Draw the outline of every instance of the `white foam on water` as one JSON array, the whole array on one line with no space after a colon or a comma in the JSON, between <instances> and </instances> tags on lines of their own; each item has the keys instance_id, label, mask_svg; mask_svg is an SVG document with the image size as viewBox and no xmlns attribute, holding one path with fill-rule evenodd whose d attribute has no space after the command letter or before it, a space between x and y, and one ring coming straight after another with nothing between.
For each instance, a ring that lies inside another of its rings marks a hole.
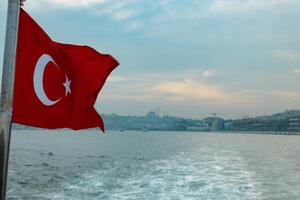
<instances>
[{"instance_id":1,"label":"white foam on water","mask_svg":"<svg viewBox=\"0 0 300 200\"><path fill-rule=\"evenodd\" d=\"M70 142L70 135L63 137L59 134L55 135L49 134L43 135L38 132L31 135L27 133L18 134L12 147L9 172L8 193L9 199L52 200L70 199L75 200L122 199L164 199L197 199L227 200L298 199L300 181L296 175L299 171L299 155L300 140L296 138L275 136L229 135L221 134L200 134L176 133L146 134L142 137L140 133L125 135L111 135L106 141L104 137L96 141L92 136L73 137L74 141ZM33 146L30 142L40 138Z\"/></svg>"},{"instance_id":2,"label":"white foam on water","mask_svg":"<svg viewBox=\"0 0 300 200\"><path fill-rule=\"evenodd\" d=\"M257 200L262 199L262 195L260 182L255 179L255 174L247 169L247 166L243 159L233 152L216 152L214 156L208 155L190 156L182 153L168 159L156 160L151 160L143 162L138 162L133 159L128 159L115 161L111 168L103 170L96 170L83 173L78 179L63 183L63 191L65 191L65 197L59 196L56 199L101 199L183 199L218 199L227 200L253 199Z\"/></svg>"}]
</instances>

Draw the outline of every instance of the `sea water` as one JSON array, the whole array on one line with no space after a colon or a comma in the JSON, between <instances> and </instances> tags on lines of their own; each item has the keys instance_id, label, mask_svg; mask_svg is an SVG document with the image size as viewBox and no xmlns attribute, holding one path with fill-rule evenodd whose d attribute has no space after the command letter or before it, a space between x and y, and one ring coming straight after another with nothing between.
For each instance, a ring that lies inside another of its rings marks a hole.
<instances>
[{"instance_id":1,"label":"sea water","mask_svg":"<svg viewBox=\"0 0 300 200\"><path fill-rule=\"evenodd\" d=\"M25 130L27 131L13 131L8 179L8 200L21 199L35 200L58 199L82 200L105 199L156 199L175 199L248 200L270 199L287 200L293 200L300 199L300 136L261 135L218 133L164 132L108 132L104 135L97 131L88 131L76 132L63 130L59 131Z\"/></svg>"}]
</instances>

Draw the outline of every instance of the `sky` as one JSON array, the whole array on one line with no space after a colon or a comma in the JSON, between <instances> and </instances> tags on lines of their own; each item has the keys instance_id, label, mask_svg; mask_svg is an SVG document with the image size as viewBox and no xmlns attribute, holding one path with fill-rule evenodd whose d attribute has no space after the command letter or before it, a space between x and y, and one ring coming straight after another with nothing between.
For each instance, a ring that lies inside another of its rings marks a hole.
<instances>
[{"instance_id":1,"label":"sky","mask_svg":"<svg viewBox=\"0 0 300 200\"><path fill-rule=\"evenodd\" d=\"M116 113L124 115L143 115L156 107L160 107L161 113L166 112L172 115L195 118L202 118L213 113L225 118L238 118L244 115L253 116L270 114L288 109L300 109L300 0L155 0L50 0L26 0L24 9L39 23L52 39L59 42L77 44L86 44L95 48L100 52L112 54L120 63L119 67L113 72L99 95L95 106L100 113ZM6 17L7 1L0 1L0 62L2 63Z\"/></svg>"}]
</instances>

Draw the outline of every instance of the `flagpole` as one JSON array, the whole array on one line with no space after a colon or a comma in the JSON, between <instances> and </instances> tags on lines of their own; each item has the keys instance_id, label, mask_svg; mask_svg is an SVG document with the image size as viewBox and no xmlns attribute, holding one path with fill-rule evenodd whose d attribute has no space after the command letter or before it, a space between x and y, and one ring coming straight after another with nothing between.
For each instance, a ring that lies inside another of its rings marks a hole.
<instances>
[{"instance_id":1,"label":"flagpole","mask_svg":"<svg viewBox=\"0 0 300 200\"><path fill-rule=\"evenodd\" d=\"M6 27L6 33L4 55L3 65L2 82L1 92L0 115L0 196L0 200L6 200L6 190L7 178L8 166L9 154L11 131L11 122L12 110L13 92L14 78L14 74L16 55L16 51L18 31L18 27L20 7L20 0L8 0L7 22Z\"/></svg>"}]
</instances>

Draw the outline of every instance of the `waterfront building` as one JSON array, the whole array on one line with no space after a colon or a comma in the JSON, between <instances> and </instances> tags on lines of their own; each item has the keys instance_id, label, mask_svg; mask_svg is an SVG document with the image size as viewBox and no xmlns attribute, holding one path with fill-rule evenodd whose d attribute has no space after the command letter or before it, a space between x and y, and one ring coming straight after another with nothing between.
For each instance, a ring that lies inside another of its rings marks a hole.
<instances>
[{"instance_id":1,"label":"waterfront building","mask_svg":"<svg viewBox=\"0 0 300 200\"><path fill-rule=\"evenodd\" d=\"M225 130L232 131L276 131L274 132L281 131L288 131L289 127L289 121L286 119L277 120L263 119L243 119L241 120L236 120L226 121L224 124Z\"/></svg>"},{"instance_id":2,"label":"waterfront building","mask_svg":"<svg viewBox=\"0 0 300 200\"><path fill-rule=\"evenodd\" d=\"M209 129L211 131L224 130L224 120L222 118L216 117L209 117L204 119L203 120L203 121Z\"/></svg>"},{"instance_id":3,"label":"waterfront building","mask_svg":"<svg viewBox=\"0 0 300 200\"><path fill-rule=\"evenodd\" d=\"M244 119L240 120L234 120L230 122L230 124L229 126L226 122L226 126L227 130L234 131L249 131L251 129L251 125L253 120L249 119Z\"/></svg>"},{"instance_id":4,"label":"waterfront building","mask_svg":"<svg viewBox=\"0 0 300 200\"><path fill-rule=\"evenodd\" d=\"M280 120L261 120L253 121L250 126L250 130L253 131L276 131L274 132L281 131L288 131L289 123L287 119L284 119Z\"/></svg>"},{"instance_id":5,"label":"waterfront building","mask_svg":"<svg viewBox=\"0 0 300 200\"><path fill-rule=\"evenodd\" d=\"M292 132L300 132L300 116L292 116L294 117L289 117L288 120L289 127L288 130Z\"/></svg>"}]
</instances>

